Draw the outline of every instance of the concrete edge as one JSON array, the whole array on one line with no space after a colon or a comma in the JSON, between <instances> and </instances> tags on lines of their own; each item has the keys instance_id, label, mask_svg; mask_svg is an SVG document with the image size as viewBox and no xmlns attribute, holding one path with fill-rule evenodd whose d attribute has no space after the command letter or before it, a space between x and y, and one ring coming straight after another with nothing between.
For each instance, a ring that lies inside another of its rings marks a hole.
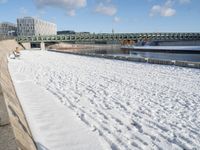
<instances>
[{"instance_id":1,"label":"concrete edge","mask_svg":"<svg viewBox=\"0 0 200 150\"><path fill-rule=\"evenodd\" d=\"M115 56L100 54L87 53L73 52L67 51L51 50L47 50L53 52L65 53L77 55L93 57L101 58L112 59L125 61L138 62L153 64L167 65L171 65L175 66L191 68L200 69L200 62L181 61L169 60L164 60L151 58L133 57L119 56Z\"/></svg>"},{"instance_id":2,"label":"concrete edge","mask_svg":"<svg viewBox=\"0 0 200 150\"><path fill-rule=\"evenodd\" d=\"M20 47L21 46L16 43L17 42L13 40L8 42L4 41L5 42L0 42L1 47L0 56L0 150L35 150L37 149L27 122L22 108L17 96L12 80L9 73L7 56L15 47L16 46ZM7 47L6 48L6 44L11 44L11 46ZM2 50L2 47L5 47L5 50Z\"/></svg>"}]
</instances>

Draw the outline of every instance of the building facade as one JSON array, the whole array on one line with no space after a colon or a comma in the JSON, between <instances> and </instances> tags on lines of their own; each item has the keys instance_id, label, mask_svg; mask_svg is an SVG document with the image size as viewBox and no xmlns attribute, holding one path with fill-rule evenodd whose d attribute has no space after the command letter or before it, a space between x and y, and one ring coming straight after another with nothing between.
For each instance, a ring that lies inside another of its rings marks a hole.
<instances>
[{"instance_id":1,"label":"building facade","mask_svg":"<svg viewBox=\"0 0 200 150\"><path fill-rule=\"evenodd\" d=\"M61 35L70 34L76 34L76 32L72 30L65 30L61 31L57 31L57 35Z\"/></svg>"},{"instance_id":2,"label":"building facade","mask_svg":"<svg viewBox=\"0 0 200 150\"><path fill-rule=\"evenodd\" d=\"M47 35L56 35L57 33L57 28L56 24L39 19L31 17L25 17L23 18L18 18L17 21L17 32L18 36L30 36Z\"/></svg>"},{"instance_id":3,"label":"building facade","mask_svg":"<svg viewBox=\"0 0 200 150\"><path fill-rule=\"evenodd\" d=\"M17 28L17 26L15 24L7 22L2 22L4 23L0 23L0 37L15 36L16 36Z\"/></svg>"}]
</instances>

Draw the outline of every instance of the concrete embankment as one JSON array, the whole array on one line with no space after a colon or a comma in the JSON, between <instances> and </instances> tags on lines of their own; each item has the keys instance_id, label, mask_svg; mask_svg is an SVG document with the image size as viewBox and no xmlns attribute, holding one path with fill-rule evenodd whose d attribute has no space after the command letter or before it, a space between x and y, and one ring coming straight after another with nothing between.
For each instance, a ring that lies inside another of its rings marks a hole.
<instances>
[{"instance_id":1,"label":"concrete embankment","mask_svg":"<svg viewBox=\"0 0 200 150\"><path fill-rule=\"evenodd\" d=\"M6 40L4 41L0 41L0 150L36 150L36 147L34 142L29 128L24 114L14 88L8 69L8 62L7 57L16 47L23 48L14 40Z\"/></svg>"},{"instance_id":2,"label":"concrete embankment","mask_svg":"<svg viewBox=\"0 0 200 150\"><path fill-rule=\"evenodd\" d=\"M69 51L57 50L48 50L54 52L67 53L71 54L87 56L94 57L110 59L120 60L125 61L140 62L154 64L169 65L173 65L182 67L195 68L200 69L200 62L181 61L169 60L165 60L150 58L138 57L126 56L122 56L124 55L120 56L99 54L92 53L78 52Z\"/></svg>"},{"instance_id":3,"label":"concrete embankment","mask_svg":"<svg viewBox=\"0 0 200 150\"><path fill-rule=\"evenodd\" d=\"M80 53L79 52L89 53L93 52L98 53L106 52L104 53L112 53L120 51L121 47L121 45L115 44L100 44L102 45L94 44L76 44L62 43L58 43L60 44L55 44L47 47L47 49L54 49L61 50L69 52L76 52Z\"/></svg>"}]
</instances>

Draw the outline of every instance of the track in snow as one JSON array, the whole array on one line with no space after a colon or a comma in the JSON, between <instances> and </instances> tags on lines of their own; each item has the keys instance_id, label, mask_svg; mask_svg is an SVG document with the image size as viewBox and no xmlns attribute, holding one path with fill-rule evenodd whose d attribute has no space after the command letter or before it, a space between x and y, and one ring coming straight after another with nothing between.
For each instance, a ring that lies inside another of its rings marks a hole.
<instances>
[{"instance_id":1,"label":"track in snow","mask_svg":"<svg viewBox=\"0 0 200 150\"><path fill-rule=\"evenodd\" d=\"M183 68L172 66L166 66L110 60L50 52L32 52L27 51L22 53L20 60L13 61L10 65L10 68L15 68L16 73L24 73L37 84L56 96L58 101L62 102L62 104L69 108L91 129L105 139L113 150L122 149L194 149L200 149L200 70L194 69Z\"/></svg>"}]
</instances>

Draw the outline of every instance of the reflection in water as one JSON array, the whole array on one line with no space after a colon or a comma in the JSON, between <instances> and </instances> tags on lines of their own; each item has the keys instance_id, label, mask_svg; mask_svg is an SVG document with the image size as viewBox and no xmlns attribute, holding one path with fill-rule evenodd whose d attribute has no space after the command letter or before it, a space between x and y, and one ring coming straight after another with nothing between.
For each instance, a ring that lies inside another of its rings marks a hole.
<instances>
[{"instance_id":1,"label":"reflection in water","mask_svg":"<svg viewBox=\"0 0 200 150\"><path fill-rule=\"evenodd\" d=\"M153 52L145 52L124 50L102 50L98 51L98 50L92 53L101 54L113 55L117 56L115 55L120 55L132 57L139 57L152 58L159 59L172 60L187 61L200 62L200 54L196 54L192 53L194 54L182 53L184 54L178 53L169 53Z\"/></svg>"},{"instance_id":2,"label":"reflection in water","mask_svg":"<svg viewBox=\"0 0 200 150\"><path fill-rule=\"evenodd\" d=\"M187 61L200 62L200 54L192 54L182 53L184 54L176 53L167 53L155 52L157 53L153 52L137 52L131 51L130 54L132 56L136 56L134 55L138 56L150 58L161 59L170 60L174 60Z\"/></svg>"}]
</instances>

